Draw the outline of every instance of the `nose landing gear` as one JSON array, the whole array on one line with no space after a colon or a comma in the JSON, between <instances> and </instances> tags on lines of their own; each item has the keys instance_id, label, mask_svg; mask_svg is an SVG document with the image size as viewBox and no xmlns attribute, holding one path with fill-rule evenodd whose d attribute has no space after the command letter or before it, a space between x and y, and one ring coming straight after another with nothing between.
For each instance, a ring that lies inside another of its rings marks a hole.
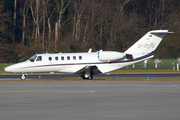
<instances>
[{"instance_id":1,"label":"nose landing gear","mask_svg":"<svg viewBox=\"0 0 180 120\"><path fill-rule=\"evenodd\" d=\"M21 80L25 80L26 78L25 74L22 74L21 78L20 76Z\"/></svg>"}]
</instances>

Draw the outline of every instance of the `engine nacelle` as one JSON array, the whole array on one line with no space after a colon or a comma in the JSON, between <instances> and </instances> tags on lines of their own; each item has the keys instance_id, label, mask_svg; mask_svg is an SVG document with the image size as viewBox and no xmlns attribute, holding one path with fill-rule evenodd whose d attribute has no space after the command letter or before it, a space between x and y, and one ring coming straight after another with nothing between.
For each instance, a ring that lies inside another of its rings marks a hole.
<instances>
[{"instance_id":1,"label":"engine nacelle","mask_svg":"<svg viewBox=\"0 0 180 120\"><path fill-rule=\"evenodd\" d=\"M120 59L121 59L125 58L125 54L120 52L110 51L99 51L98 54L98 59L101 61L109 61L107 62L114 61Z\"/></svg>"}]
</instances>

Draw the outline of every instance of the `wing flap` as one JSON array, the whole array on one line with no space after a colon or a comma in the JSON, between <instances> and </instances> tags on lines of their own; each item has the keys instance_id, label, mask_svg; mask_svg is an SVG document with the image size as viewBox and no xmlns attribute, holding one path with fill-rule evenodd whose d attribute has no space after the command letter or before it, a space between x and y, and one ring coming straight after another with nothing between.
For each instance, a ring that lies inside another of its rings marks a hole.
<instances>
[{"instance_id":1,"label":"wing flap","mask_svg":"<svg viewBox=\"0 0 180 120\"><path fill-rule=\"evenodd\" d=\"M96 74L101 73L99 69L98 70L97 66L87 66L89 65L86 66L75 72L75 74L85 74L86 73L89 68L90 70L91 75L92 74Z\"/></svg>"}]
</instances>

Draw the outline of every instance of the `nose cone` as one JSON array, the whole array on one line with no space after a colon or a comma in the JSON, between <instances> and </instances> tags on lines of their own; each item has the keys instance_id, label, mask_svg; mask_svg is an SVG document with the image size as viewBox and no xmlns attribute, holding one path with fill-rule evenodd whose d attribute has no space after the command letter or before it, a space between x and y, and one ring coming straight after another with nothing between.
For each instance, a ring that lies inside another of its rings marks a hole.
<instances>
[{"instance_id":1,"label":"nose cone","mask_svg":"<svg viewBox=\"0 0 180 120\"><path fill-rule=\"evenodd\" d=\"M5 68L3 69L7 72L13 72L13 73L17 72L17 71L19 67L19 63L15 64L8 66Z\"/></svg>"},{"instance_id":2,"label":"nose cone","mask_svg":"<svg viewBox=\"0 0 180 120\"><path fill-rule=\"evenodd\" d=\"M23 68L23 67L28 65L28 63L26 62L19 62L21 63L17 63L9 66L3 69L7 72L18 73L20 73L25 72Z\"/></svg>"},{"instance_id":3,"label":"nose cone","mask_svg":"<svg viewBox=\"0 0 180 120\"><path fill-rule=\"evenodd\" d=\"M7 72L13 72L13 66L9 66L3 69L6 71Z\"/></svg>"}]
</instances>

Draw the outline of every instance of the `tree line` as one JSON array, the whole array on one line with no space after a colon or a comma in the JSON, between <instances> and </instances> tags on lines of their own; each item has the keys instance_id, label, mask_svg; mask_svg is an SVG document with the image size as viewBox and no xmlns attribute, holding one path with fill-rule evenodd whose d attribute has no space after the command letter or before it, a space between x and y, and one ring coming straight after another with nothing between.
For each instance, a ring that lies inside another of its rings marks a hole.
<instances>
[{"instance_id":1,"label":"tree line","mask_svg":"<svg viewBox=\"0 0 180 120\"><path fill-rule=\"evenodd\" d=\"M96 51L101 49L106 50L124 51L140 38L148 31L156 29L167 29L176 32L172 35L167 35L155 53L156 57L162 57L173 58L180 57L180 43L178 39L180 36L179 28L180 28L180 0L4 0L0 2L0 53L1 55L0 62L15 62L24 60L36 53L50 52L75 52L88 51L89 47Z\"/></svg>"}]
</instances>

